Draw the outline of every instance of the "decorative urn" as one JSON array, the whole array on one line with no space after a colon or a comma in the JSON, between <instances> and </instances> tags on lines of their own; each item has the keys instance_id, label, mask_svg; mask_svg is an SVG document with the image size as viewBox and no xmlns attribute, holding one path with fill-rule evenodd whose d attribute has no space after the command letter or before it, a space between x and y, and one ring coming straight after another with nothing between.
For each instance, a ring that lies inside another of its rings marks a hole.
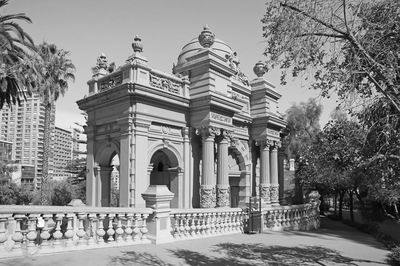
<instances>
[{"instance_id":1,"label":"decorative urn","mask_svg":"<svg viewBox=\"0 0 400 266\"><path fill-rule=\"evenodd\" d=\"M198 37L199 42L204 48L208 48L212 46L214 42L215 36L215 35L210 29L208 25L205 25L203 29L203 30Z\"/></svg>"},{"instance_id":2,"label":"decorative urn","mask_svg":"<svg viewBox=\"0 0 400 266\"><path fill-rule=\"evenodd\" d=\"M254 73L260 78L261 77L266 73L266 68L263 62L262 61L258 61L253 68Z\"/></svg>"}]
</instances>

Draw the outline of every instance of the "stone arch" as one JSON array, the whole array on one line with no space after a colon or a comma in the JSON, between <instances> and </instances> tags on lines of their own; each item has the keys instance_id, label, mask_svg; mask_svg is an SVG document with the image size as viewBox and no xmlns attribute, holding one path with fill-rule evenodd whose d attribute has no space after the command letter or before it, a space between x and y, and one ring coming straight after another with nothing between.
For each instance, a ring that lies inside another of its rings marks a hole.
<instances>
[{"instance_id":1,"label":"stone arch","mask_svg":"<svg viewBox=\"0 0 400 266\"><path fill-rule=\"evenodd\" d=\"M228 161L229 165L229 183L231 190L231 207L237 207L241 206L245 204L246 198L250 196L251 186L251 163L249 159L249 150L248 146L243 143L245 141L236 141L235 145L231 146L228 153L229 159Z\"/></svg>"},{"instance_id":2,"label":"stone arch","mask_svg":"<svg viewBox=\"0 0 400 266\"><path fill-rule=\"evenodd\" d=\"M178 208L182 207L183 182L182 159L178 150L175 146L169 145L165 145L165 143L158 143L150 148L148 154L149 170L149 177L148 175L150 185L166 185L171 192L174 193L174 197L171 202L171 208Z\"/></svg>"},{"instance_id":3,"label":"stone arch","mask_svg":"<svg viewBox=\"0 0 400 266\"><path fill-rule=\"evenodd\" d=\"M97 168L96 179L96 190L95 190L97 205L99 206L106 207L110 206L111 198L111 175L113 168L111 164L113 158L116 154L120 159L120 147L118 141L108 141L102 143L96 147L96 152L94 158L95 163Z\"/></svg>"}]
</instances>

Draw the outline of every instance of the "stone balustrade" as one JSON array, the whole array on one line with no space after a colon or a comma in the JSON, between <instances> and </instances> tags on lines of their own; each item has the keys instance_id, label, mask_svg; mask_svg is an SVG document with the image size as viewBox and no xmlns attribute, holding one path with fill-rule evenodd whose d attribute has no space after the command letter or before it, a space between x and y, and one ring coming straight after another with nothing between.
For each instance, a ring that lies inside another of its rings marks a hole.
<instances>
[{"instance_id":1,"label":"stone balustrade","mask_svg":"<svg viewBox=\"0 0 400 266\"><path fill-rule=\"evenodd\" d=\"M7 205L0 208L0 258L7 257L21 256L27 254L34 254L39 253L43 254L71 250L77 250L116 246L130 245L144 243L150 243L146 235L148 231L146 219L154 210L146 208L141 209L129 208L72 207L48 206L11 206Z\"/></svg>"},{"instance_id":2,"label":"stone balustrade","mask_svg":"<svg viewBox=\"0 0 400 266\"><path fill-rule=\"evenodd\" d=\"M306 203L308 204L285 206L280 206L270 207L262 209L262 218L263 230L265 231L269 230L273 231L294 230L303 230L305 231L317 229L320 227L319 209L319 202Z\"/></svg>"},{"instance_id":3,"label":"stone balustrade","mask_svg":"<svg viewBox=\"0 0 400 266\"><path fill-rule=\"evenodd\" d=\"M239 233L243 232L244 224L248 217L246 212L239 208L219 208L215 209L188 209L184 210L176 209L172 209L170 214L171 222L171 233L175 240L179 240L199 238L228 234Z\"/></svg>"}]
</instances>

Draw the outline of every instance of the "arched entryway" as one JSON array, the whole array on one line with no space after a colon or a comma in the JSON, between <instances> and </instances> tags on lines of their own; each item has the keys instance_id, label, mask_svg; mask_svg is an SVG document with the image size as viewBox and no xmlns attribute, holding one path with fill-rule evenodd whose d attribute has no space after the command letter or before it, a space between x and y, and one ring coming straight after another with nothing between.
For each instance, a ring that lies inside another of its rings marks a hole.
<instances>
[{"instance_id":1,"label":"arched entryway","mask_svg":"<svg viewBox=\"0 0 400 266\"><path fill-rule=\"evenodd\" d=\"M112 142L110 142L100 147L102 148L96 153L95 160L96 163L95 172L96 179L95 177L96 206L107 207L118 207L119 205L119 147Z\"/></svg>"},{"instance_id":2,"label":"arched entryway","mask_svg":"<svg viewBox=\"0 0 400 266\"><path fill-rule=\"evenodd\" d=\"M239 150L235 147L230 147L228 153L229 176L230 196L230 203L232 208L239 207L245 204L244 200L245 200L247 194L250 187L250 172L246 165L243 157Z\"/></svg>"},{"instance_id":3,"label":"arched entryway","mask_svg":"<svg viewBox=\"0 0 400 266\"><path fill-rule=\"evenodd\" d=\"M182 172L177 159L173 152L166 148L163 148L156 151L152 156L150 162L151 169L150 176L150 185L166 185L171 192L174 193L174 197L171 202L171 208L179 208L179 198L181 193L179 187L179 179Z\"/></svg>"}]
</instances>

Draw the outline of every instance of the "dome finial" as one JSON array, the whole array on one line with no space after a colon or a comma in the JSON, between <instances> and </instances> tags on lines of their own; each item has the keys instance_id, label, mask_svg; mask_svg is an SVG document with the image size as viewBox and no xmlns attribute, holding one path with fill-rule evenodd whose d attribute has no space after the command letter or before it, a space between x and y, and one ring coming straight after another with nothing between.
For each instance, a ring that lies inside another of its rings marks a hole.
<instances>
[{"instance_id":1,"label":"dome finial","mask_svg":"<svg viewBox=\"0 0 400 266\"><path fill-rule=\"evenodd\" d=\"M134 40L134 42L132 44L133 51L136 53L141 53L143 50L143 44L141 42L141 38L137 35L135 35Z\"/></svg>"},{"instance_id":2,"label":"dome finial","mask_svg":"<svg viewBox=\"0 0 400 266\"><path fill-rule=\"evenodd\" d=\"M257 77L261 78L267 71L265 64L261 61L258 61L253 68L254 73L258 76Z\"/></svg>"},{"instance_id":3,"label":"dome finial","mask_svg":"<svg viewBox=\"0 0 400 266\"><path fill-rule=\"evenodd\" d=\"M203 28L203 30L198 37L199 42L204 48L208 48L212 46L214 42L215 35L210 29L208 25L206 24Z\"/></svg>"}]
</instances>

